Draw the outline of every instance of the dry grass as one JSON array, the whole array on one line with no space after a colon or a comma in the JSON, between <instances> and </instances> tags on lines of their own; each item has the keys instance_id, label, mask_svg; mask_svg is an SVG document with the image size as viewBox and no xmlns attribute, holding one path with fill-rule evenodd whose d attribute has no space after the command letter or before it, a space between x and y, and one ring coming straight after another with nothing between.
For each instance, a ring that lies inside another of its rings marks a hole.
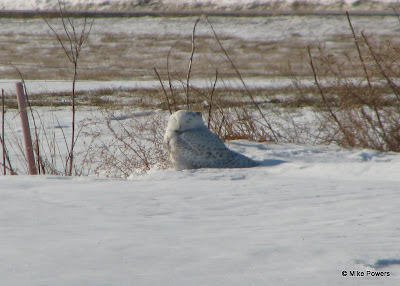
<instances>
[{"instance_id":1,"label":"dry grass","mask_svg":"<svg viewBox=\"0 0 400 286\"><path fill-rule=\"evenodd\" d=\"M98 28L83 48L78 73L79 80L114 80L138 78L143 79L156 79L152 68L156 66L161 75L166 75L166 59L170 53L169 59L171 68L170 72L176 72L180 78L186 77L187 61L191 52L191 46L190 37L184 37L176 33L134 34L121 30L116 33L112 33ZM24 30L0 32L0 40L2 44L0 48L2 70L0 78L5 79L19 77L10 63L15 64L22 72L26 80L34 79L61 80L69 79L71 69L65 59L63 53L54 37L43 27L40 19L30 19L28 20L15 20L20 25L28 25L36 28L34 33L28 33ZM290 60L292 71L299 75L313 76L309 70L302 65L302 59L307 57L307 47L311 43L299 34L287 32L280 37L272 39L268 37L250 40L230 35L218 35L219 39L227 52L241 71L242 77L282 76L282 70ZM230 65L217 45L214 35L208 32L201 32L196 37L196 53L194 58L192 76L212 78L217 67L221 77L236 77ZM324 41L335 55L341 55L344 60L354 55L354 50L351 44L351 35L346 31L329 37ZM346 67L342 70L350 75L362 75L361 71ZM379 35L379 40L384 41L397 35L394 30L393 34ZM95 23L95 27L101 27L103 21L99 18ZM50 19L50 24L57 28L57 19ZM317 39L313 43L318 48ZM202 30L206 29L203 22Z\"/></svg>"}]
</instances>

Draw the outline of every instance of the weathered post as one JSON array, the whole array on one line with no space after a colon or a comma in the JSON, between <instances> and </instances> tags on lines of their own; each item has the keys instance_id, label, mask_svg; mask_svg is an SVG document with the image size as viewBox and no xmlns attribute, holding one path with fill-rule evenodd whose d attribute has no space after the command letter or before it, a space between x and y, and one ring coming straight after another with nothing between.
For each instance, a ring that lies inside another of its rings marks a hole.
<instances>
[{"instance_id":1,"label":"weathered post","mask_svg":"<svg viewBox=\"0 0 400 286\"><path fill-rule=\"evenodd\" d=\"M5 105L4 94L4 90L3 88L1 93L2 97L2 119L1 134L1 138L2 150L3 168L3 175L6 175L6 170L5 149L5 128L4 130L5 122Z\"/></svg>"},{"instance_id":2,"label":"weathered post","mask_svg":"<svg viewBox=\"0 0 400 286\"><path fill-rule=\"evenodd\" d=\"M26 107L26 100L24 91L23 86L21 82L17 82L16 85L17 96L22 125L22 128L25 146L27 162L28 166L29 174L32 175L37 175L37 169L36 169L34 156L31 136L29 124Z\"/></svg>"}]
</instances>

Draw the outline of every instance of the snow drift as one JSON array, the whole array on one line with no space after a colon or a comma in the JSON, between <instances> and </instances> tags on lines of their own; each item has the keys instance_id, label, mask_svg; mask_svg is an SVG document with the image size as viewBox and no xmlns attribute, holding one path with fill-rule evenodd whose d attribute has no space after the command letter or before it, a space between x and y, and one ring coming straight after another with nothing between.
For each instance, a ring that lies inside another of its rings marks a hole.
<instances>
[{"instance_id":1,"label":"snow drift","mask_svg":"<svg viewBox=\"0 0 400 286\"><path fill-rule=\"evenodd\" d=\"M399 182L400 155L366 150L348 150L332 147L309 147L300 145L252 143L243 141L230 144L231 148L263 161L263 166L250 169L204 169L193 171L155 171L142 175L132 175L130 179L109 179L90 177L71 178L52 176L0 176L0 276L3 284L9 286L42 285L298 285L397 285L400 281L400 254L398 249L400 233Z\"/></svg>"}]
</instances>

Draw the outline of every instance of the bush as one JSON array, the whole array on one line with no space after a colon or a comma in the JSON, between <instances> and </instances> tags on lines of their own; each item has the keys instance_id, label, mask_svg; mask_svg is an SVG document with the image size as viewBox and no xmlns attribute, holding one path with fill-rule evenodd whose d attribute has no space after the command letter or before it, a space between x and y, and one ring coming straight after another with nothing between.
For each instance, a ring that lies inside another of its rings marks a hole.
<instances>
[{"instance_id":1,"label":"bush","mask_svg":"<svg viewBox=\"0 0 400 286\"><path fill-rule=\"evenodd\" d=\"M164 169L168 167L168 156L162 145L165 128L167 122L165 112L139 112L133 113L125 109L121 111L109 110L104 110L99 117L92 116L90 120L86 123L84 135L86 148L85 147L83 165L91 167L91 172L97 175L113 177L128 177L135 172L146 172L153 168Z\"/></svg>"},{"instance_id":2,"label":"bush","mask_svg":"<svg viewBox=\"0 0 400 286\"><path fill-rule=\"evenodd\" d=\"M295 82L297 96L307 99L313 98L315 103L314 108L318 124L323 136L318 138L318 142L328 143L334 142L343 147L370 148L382 151L400 151L400 88L397 83L400 75L400 44L393 41L378 42L373 36L367 36L363 31L359 36L355 33L349 17L348 18L353 37L355 54L347 61L331 52L320 45L317 49L308 48L309 64L317 91L311 94L306 86ZM362 78L349 78L342 70L360 70L363 74Z\"/></svg>"}]
</instances>

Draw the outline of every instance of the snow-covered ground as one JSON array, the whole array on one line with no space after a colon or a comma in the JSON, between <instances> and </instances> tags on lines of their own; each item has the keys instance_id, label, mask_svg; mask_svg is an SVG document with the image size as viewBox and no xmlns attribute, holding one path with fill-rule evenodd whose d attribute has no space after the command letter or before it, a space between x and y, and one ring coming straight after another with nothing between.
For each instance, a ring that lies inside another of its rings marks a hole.
<instances>
[{"instance_id":1,"label":"snow-covered ground","mask_svg":"<svg viewBox=\"0 0 400 286\"><path fill-rule=\"evenodd\" d=\"M156 89L160 87L160 82L157 80L128 80L126 81L77 81L76 86L76 91L94 91L104 89L132 89L136 88L145 89ZM36 93L66 92L71 90L72 81L40 80L26 80L25 82L27 89L30 93ZM292 85L292 80L284 78L246 78L245 81L247 85L254 89L261 88L283 88ZM15 94L15 83L19 81L10 79L8 80L0 80L0 88L9 94ZM231 88L242 88L242 83L237 79L231 79L222 83L218 82L215 88L223 88L227 86ZM210 85L210 79L195 79L191 81L192 86L199 88L208 88ZM304 80L304 85L311 85L314 83L310 80L308 81ZM178 81L171 81L175 86L181 83ZM164 86L168 86L168 81L163 81Z\"/></svg>"},{"instance_id":2,"label":"snow-covered ground","mask_svg":"<svg viewBox=\"0 0 400 286\"><path fill-rule=\"evenodd\" d=\"M348 150L332 147L315 147L287 144L252 143L241 141L230 143L230 147L262 162L262 166L250 169L232 169L184 171L167 170L132 176L128 179L108 179L89 177L70 178L53 176L0 176L0 270L1 284L9 286L60 285L276 285L400 285L400 210L398 206L400 197L400 155L366 150ZM384 277L371 276L377 272Z\"/></svg>"},{"instance_id":3,"label":"snow-covered ground","mask_svg":"<svg viewBox=\"0 0 400 286\"><path fill-rule=\"evenodd\" d=\"M391 4L397 4L397 0L306 0L151 0L149 1L137 0L63 0L67 7L78 9L88 7L100 10L123 10L142 7L149 9L157 8L166 9L174 9L181 8L192 9L198 7L213 9L227 9L231 10L252 9L264 9L270 7L277 7L286 8L300 7L303 5L310 5L321 8L342 8L363 7L361 8L376 7L384 8ZM47 10L56 8L58 4L58 0L0 0L0 9L7 10L29 10L36 9Z\"/></svg>"}]
</instances>

